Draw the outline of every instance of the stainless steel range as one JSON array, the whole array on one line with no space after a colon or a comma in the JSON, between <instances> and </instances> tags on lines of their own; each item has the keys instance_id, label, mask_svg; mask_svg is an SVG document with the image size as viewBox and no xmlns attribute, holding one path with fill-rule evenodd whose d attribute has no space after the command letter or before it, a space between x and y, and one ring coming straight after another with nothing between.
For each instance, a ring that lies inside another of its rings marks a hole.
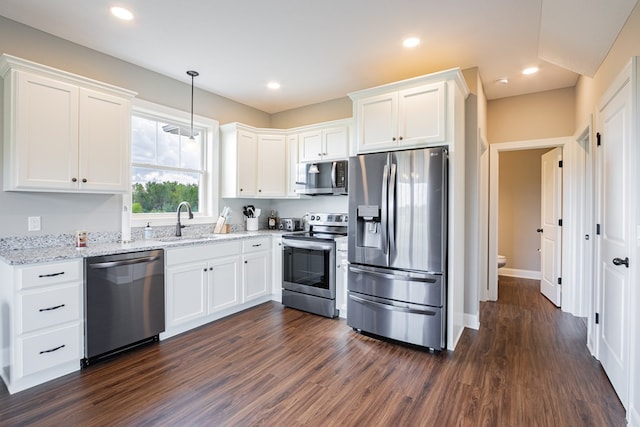
<instances>
[{"instance_id":1,"label":"stainless steel range","mask_svg":"<svg viewBox=\"0 0 640 427\"><path fill-rule=\"evenodd\" d=\"M339 316L336 307L336 247L335 238L347 236L348 217L345 213L310 213L308 222L309 231L287 234L283 236L283 282L282 303L287 307L293 308L332 318Z\"/></svg>"}]
</instances>

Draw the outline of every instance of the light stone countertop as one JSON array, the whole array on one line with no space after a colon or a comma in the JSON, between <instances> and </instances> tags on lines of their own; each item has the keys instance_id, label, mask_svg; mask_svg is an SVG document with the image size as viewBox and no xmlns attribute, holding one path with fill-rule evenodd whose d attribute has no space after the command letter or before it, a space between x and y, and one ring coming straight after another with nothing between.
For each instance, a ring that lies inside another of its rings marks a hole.
<instances>
[{"instance_id":1,"label":"light stone countertop","mask_svg":"<svg viewBox=\"0 0 640 427\"><path fill-rule=\"evenodd\" d=\"M127 243L99 243L89 244L86 248L77 249L73 246L58 246L33 248L7 249L0 251L0 261L10 265L23 265L48 262L80 259L88 257L157 249L165 249L182 246L209 244L232 240L244 239L261 236L282 235L288 233L281 230L261 230L249 232L245 231L225 234L208 234L200 236L185 236L181 238L164 237L153 240L139 240Z\"/></svg>"}]
</instances>

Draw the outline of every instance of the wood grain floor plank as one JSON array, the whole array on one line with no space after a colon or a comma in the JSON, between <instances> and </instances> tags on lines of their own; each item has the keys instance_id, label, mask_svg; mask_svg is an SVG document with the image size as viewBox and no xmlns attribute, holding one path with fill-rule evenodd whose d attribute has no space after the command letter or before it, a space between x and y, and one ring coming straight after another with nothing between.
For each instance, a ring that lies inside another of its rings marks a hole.
<instances>
[{"instance_id":1,"label":"wood grain floor plank","mask_svg":"<svg viewBox=\"0 0 640 427\"><path fill-rule=\"evenodd\" d=\"M354 333L343 320L325 318L267 303L165 341L156 343L12 396L0 387L0 426L62 425L75 426L430 426L435 424L451 426L624 426L625 413L600 365L586 350L586 322L561 312L540 294L538 281L500 277L500 301L481 303L481 327L479 331L465 330L455 352L435 353Z\"/></svg>"}]
</instances>

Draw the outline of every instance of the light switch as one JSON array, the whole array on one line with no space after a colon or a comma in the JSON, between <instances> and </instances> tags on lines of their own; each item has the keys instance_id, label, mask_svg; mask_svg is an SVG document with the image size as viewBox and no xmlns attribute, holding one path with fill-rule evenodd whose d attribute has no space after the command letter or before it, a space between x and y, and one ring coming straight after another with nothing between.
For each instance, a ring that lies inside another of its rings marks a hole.
<instances>
[{"instance_id":1,"label":"light switch","mask_svg":"<svg viewBox=\"0 0 640 427\"><path fill-rule=\"evenodd\" d=\"M28 218L28 231L40 231L41 229L41 217L39 216L31 216L29 217Z\"/></svg>"}]
</instances>

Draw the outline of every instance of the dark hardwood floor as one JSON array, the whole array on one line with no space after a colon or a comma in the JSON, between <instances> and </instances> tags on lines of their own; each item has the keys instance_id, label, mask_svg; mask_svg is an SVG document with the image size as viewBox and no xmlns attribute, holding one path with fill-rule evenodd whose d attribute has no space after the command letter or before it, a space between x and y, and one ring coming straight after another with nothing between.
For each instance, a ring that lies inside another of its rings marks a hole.
<instances>
[{"instance_id":1,"label":"dark hardwood floor","mask_svg":"<svg viewBox=\"0 0 640 427\"><path fill-rule=\"evenodd\" d=\"M25 425L70 426L175 426L196 425L219 426L433 426L625 426L625 413L599 363L587 351L585 322L554 308L538 291L538 281L501 278L499 302L481 303L481 330L465 330L456 351L436 354L367 337L353 332L343 320L332 320L268 303L171 339L144 348L15 395L9 395L3 386L0 390L0 426Z\"/></svg>"}]
</instances>

